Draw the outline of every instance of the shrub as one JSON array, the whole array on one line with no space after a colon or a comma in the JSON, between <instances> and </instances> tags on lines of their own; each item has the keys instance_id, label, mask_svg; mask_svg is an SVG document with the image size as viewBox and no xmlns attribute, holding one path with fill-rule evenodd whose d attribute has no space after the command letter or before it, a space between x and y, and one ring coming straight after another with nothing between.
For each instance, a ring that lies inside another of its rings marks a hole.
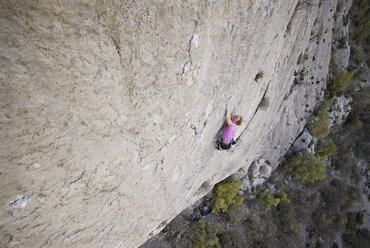
<instances>
[{"instance_id":1,"label":"shrub","mask_svg":"<svg viewBox=\"0 0 370 248\"><path fill-rule=\"evenodd\" d=\"M350 56L352 61L353 60L356 64L360 64L362 60L362 56L361 52L358 48L351 44L351 51Z\"/></svg>"},{"instance_id":2,"label":"shrub","mask_svg":"<svg viewBox=\"0 0 370 248\"><path fill-rule=\"evenodd\" d=\"M254 80L257 82L260 81L258 80L264 77L264 72L263 71L259 71L256 75Z\"/></svg>"},{"instance_id":3,"label":"shrub","mask_svg":"<svg viewBox=\"0 0 370 248\"><path fill-rule=\"evenodd\" d=\"M315 210L312 215L312 219L314 222L317 229L315 231L322 234L326 236L330 236L339 231L344 231L345 229L345 223L346 219L345 216L341 215L337 212L331 210L322 205L319 205Z\"/></svg>"},{"instance_id":4,"label":"shrub","mask_svg":"<svg viewBox=\"0 0 370 248\"><path fill-rule=\"evenodd\" d=\"M351 212L347 214L347 219L346 228L350 230L356 230L358 225L362 225L364 222L364 216L363 212Z\"/></svg>"},{"instance_id":5,"label":"shrub","mask_svg":"<svg viewBox=\"0 0 370 248\"><path fill-rule=\"evenodd\" d=\"M316 37L318 42L319 41L323 38L323 37L325 29L325 27L323 26L321 26L319 31Z\"/></svg>"},{"instance_id":6,"label":"shrub","mask_svg":"<svg viewBox=\"0 0 370 248\"><path fill-rule=\"evenodd\" d=\"M282 191L278 194L278 198L279 197L281 202L283 202L290 203L290 199L289 199L287 194L285 193L287 192Z\"/></svg>"},{"instance_id":7,"label":"shrub","mask_svg":"<svg viewBox=\"0 0 370 248\"><path fill-rule=\"evenodd\" d=\"M322 159L326 157L330 156L337 150L337 146L333 143L329 143L329 144L321 146L315 151L315 156L321 160Z\"/></svg>"},{"instance_id":8,"label":"shrub","mask_svg":"<svg viewBox=\"0 0 370 248\"><path fill-rule=\"evenodd\" d=\"M354 0L352 5L351 12L351 17L354 28L352 35L354 43L358 45L362 43L365 39L369 37L370 31L370 19L368 18L370 6L368 0Z\"/></svg>"},{"instance_id":9,"label":"shrub","mask_svg":"<svg viewBox=\"0 0 370 248\"><path fill-rule=\"evenodd\" d=\"M271 208L271 206L275 206L276 207L280 202L280 198L278 197L274 197L270 191L264 191L266 192L261 192L258 197L265 205L268 210L272 209Z\"/></svg>"},{"instance_id":10,"label":"shrub","mask_svg":"<svg viewBox=\"0 0 370 248\"><path fill-rule=\"evenodd\" d=\"M370 239L370 233L368 229L361 229L355 232L353 231L350 232L346 232L343 236L343 240L348 244L352 246L349 247L360 248L367 248L369 247Z\"/></svg>"},{"instance_id":11,"label":"shrub","mask_svg":"<svg viewBox=\"0 0 370 248\"><path fill-rule=\"evenodd\" d=\"M366 229L359 229L358 231L358 226L362 225L364 222L364 216L363 212L350 212L349 214L348 212L347 216L346 232L344 233L342 238L345 242L353 247L368 247L368 245L370 241L370 234L368 230Z\"/></svg>"},{"instance_id":12,"label":"shrub","mask_svg":"<svg viewBox=\"0 0 370 248\"><path fill-rule=\"evenodd\" d=\"M280 247L279 242L276 235L279 231L278 226L276 225L274 220L270 214L261 215L257 214L251 214L246 218L245 225L245 237L248 242L247 244L239 246L239 245L235 247L258 247L262 248L266 247Z\"/></svg>"},{"instance_id":13,"label":"shrub","mask_svg":"<svg viewBox=\"0 0 370 248\"><path fill-rule=\"evenodd\" d=\"M273 196L271 191L266 191L265 192L261 192L258 197L265 205L268 210L270 210L272 206L277 206L281 203L283 202L286 203L290 203L290 201L286 192L282 191L276 196Z\"/></svg>"},{"instance_id":14,"label":"shrub","mask_svg":"<svg viewBox=\"0 0 370 248\"><path fill-rule=\"evenodd\" d=\"M331 84L329 85L328 90L330 96L341 95L342 95L344 91L349 84L352 80L353 74L353 72L349 72L345 70L341 70L343 71L336 71L334 74L334 78Z\"/></svg>"},{"instance_id":15,"label":"shrub","mask_svg":"<svg viewBox=\"0 0 370 248\"><path fill-rule=\"evenodd\" d=\"M355 92L352 94L353 98L353 102L351 104L355 110L359 113L366 113L370 107L370 97L369 90L361 90L357 92Z\"/></svg>"},{"instance_id":16,"label":"shrub","mask_svg":"<svg viewBox=\"0 0 370 248\"><path fill-rule=\"evenodd\" d=\"M321 118L315 122L311 125L309 126L309 130L312 135L319 139L321 139L327 136L328 135L330 130L328 126L328 120L325 118Z\"/></svg>"},{"instance_id":17,"label":"shrub","mask_svg":"<svg viewBox=\"0 0 370 248\"><path fill-rule=\"evenodd\" d=\"M320 203L313 213L313 220L317 229L316 232L330 236L336 235L339 232L344 232L346 229L346 225L348 222L348 217L344 213L351 207L352 203L358 199L356 195L356 189L347 185L345 180L333 179L328 185L324 184L320 189Z\"/></svg>"},{"instance_id":18,"label":"shrub","mask_svg":"<svg viewBox=\"0 0 370 248\"><path fill-rule=\"evenodd\" d=\"M191 226L191 231L190 238L191 244L193 248L221 248L218 237L217 235L220 233L220 229L218 225L206 224L204 220L202 219L197 222L193 222Z\"/></svg>"},{"instance_id":19,"label":"shrub","mask_svg":"<svg viewBox=\"0 0 370 248\"><path fill-rule=\"evenodd\" d=\"M276 213L278 218L279 228L283 233L290 234L297 234L296 213L293 206L288 202L281 200L281 201L277 208L277 213Z\"/></svg>"},{"instance_id":20,"label":"shrub","mask_svg":"<svg viewBox=\"0 0 370 248\"><path fill-rule=\"evenodd\" d=\"M347 48L346 39L345 37L342 37L339 42L339 48L342 49L346 49Z\"/></svg>"},{"instance_id":21,"label":"shrub","mask_svg":"<svg viewBox=\"0 0 370 248\"><path fill-rule=\"evenodd\" d=\"M360 116L357 114L351 114L347 120L346 119L345 125L346 129L351 133L358 129L360 129L363 125L363 124L360 119Z\"/></svg>"},{"instance_id":22,"label":"shrub","mask_svg":"<svg viewBox=\"0 0 370 248\"><path fill-rule=\"evenodd\" d=\"M321 118L323 118L327 116L327 108L329 101L324 101L316 108L315 113L315 115Z\"/></svg>"},{"instance_id":23,"label":"shrub","mask_svg":"<svg viewBox=\"0 0 370 248\"><path fill-rule=\"evenodd\" d=\"M304 155L299 156L295 156L288 159L283 165L283 170L288 174L298 179L302 182L314 182L323 179L325 175L326 164L316 157L312 156Z\"/></svg>"},{"instance_id":24,"label":"shrub","mask_svg":"<svg viewBox=\"0 0 370 248\"><path fill-rule=\"evenodd\" d=\"M345 190L344 200L342 205L340 207L341 212L345 212L352 208L353 204L361 198L361 193L359 189L355 187L349 187L349 188Z\"/></svg>"},{"instance_id":25,"label":"shrub","mask_svg":"<svg viewBox=\"0 0 370 248\"><path fill-rule=\"evenodd\" d=\"M301 72L301 80L303 80L308 74L309 73L307 68L305 67L304 67Z\"/></svg>"},{"instance_id":26,"label":"shrub","mask_svg":"<svg viewBox=\"0 0 370 248\"><path fill-rule=\"evenodd\" d=\"M230 221L234 222L241 221L245 216L245 208L244 210L243 206L237 205L232 205L228 208L228 212L227 213L230 220Z\"/></svg>"},{"instance_id":27,"label":"shrub","mask_svg":"<svg viewBox=\"0 0 370 248\"><path fill-rule=\"evenodd\" d=\"M359 81L363 81L365 80L367 70L364 68L358 67L353 70L353 81L357 80ZM364 75L365 77L363 77ZM352 86L351 88L353 88Z\"/></svg>"},{"instance_id":28,"label":"shrub","mask_svg":"<svg viewBox=\"0 0 370 248\"><path fill-rule=\"evenodd\" d=\"M223 247L233 247L232 233L231 232L228 232L220 234L220 243L222 246Z\"/></svg>"},{"instance_id":29,"label":"shrub","mask_svg":"<svg viewBox=\"0 0 370 248\"><path fill-rule=\"evenodd\" d=\"M231 204L235 204L239 205L241 204L243 200L243 196L238 193L239 189L240 189L241 183L234 178L229 178L217 184L214 189L213 194L213 200L214 202L212 212L216 214L218 214L221 212L226 212L228 208Z\"/></svg>"},{"instance_id":30,"label":"shrub","mask_svg":"<svg viewBox=\"0 0 370 248\"><path fill-rule=\"evenodd\" d=\"M353 165L355 161L355 156L351 149L348 147L344 148L346 149L340 149L340 150L335 157L332 162L336 170L340 171L342 174L346 175L350 175L351 173L352 168L354 168Z\"/></svg>"}]
</instances>

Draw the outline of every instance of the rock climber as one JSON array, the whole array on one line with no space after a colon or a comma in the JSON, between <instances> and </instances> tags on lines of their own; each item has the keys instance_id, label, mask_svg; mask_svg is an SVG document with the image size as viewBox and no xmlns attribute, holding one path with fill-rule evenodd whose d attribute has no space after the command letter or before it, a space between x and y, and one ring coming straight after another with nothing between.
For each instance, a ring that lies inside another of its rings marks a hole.
<instances>
[{"instance_id":1,"label":"rock climber","mask_svg":"<svg viewBox=\"0 0 370 248\"><path fill-rule=\"evenodd\" d=\"M231 116L228 107L226 107L226 122L224 128L223 126L222 134L220 140L218 140L217 144L217 148L220 150L226 150L230 149L233 144L234 146L236 142L235 142L233 138L235 134L236 125L240 126L242 122L242 117L239 115L235 115Z\"/></svg>"}]
</instances>

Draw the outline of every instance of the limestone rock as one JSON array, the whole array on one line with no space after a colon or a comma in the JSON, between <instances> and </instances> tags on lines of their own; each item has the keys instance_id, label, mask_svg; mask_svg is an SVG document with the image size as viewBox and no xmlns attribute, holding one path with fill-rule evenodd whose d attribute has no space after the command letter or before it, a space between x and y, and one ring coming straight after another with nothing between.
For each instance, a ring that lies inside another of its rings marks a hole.
<instances>
[{"instance_id":1,"label":"limestone rock","mask_svg":"<svg viewBox=\"0 0 370 248\"><path fill-rule=\"evenodd\" d=\"M334 97L334 104L328 106L328 121L329 127L333 126L335 122L335 124L339 125L345 121L349 114L351 110L350 102L352 101L352 98L346 98L345 96L341 96L339 97Z\"/></svg>"},{"instance_id":2,"label":"limestone rock","mask_svg":"<svg viewBox=\"0 0 370 248\"><path fill-rule=\"evenodd\" d=\"M338 1L335 8L336 14L335 13L334 27L336 31L333 37L335 41L339 41L340 40L344 37L348 36L349 32L348 33L349 26L349 22L344 20L348 17L349 12L352 5L352 0L347 0L345 1ZM337 43L333 43L334 47L335 47L339 44Z\"/></svg>"},{"instance_id":3,"label":"limestone rock","mask_svg":"<svg viewBox=\"0 0 370 248\"><path fill-rule=\"evenodd\" d=\"M334 40L333 47L335 50L334 57L334 61L338 69L344 70L348 67L350 55L350 47L348 42L349 28L349 22L344 20L349 18L347 16L349 11L352 5L352 0L347 1L342 1L337 3L337 11L335 15L336 16L335 25L335 29L336 31L334 36Z\"/></svg>"},{"instance_id":4,"label":"limestone rock","mask_svg":"<svg viewBox=\"0 0 370 248\"><path fill-rule=\"evenodd\" d=\"M305 154L312 155L314 154L315 146L317 142L317 138L316 140L309 132L306 128L304 130L298 137L294 142L291 148L290 149L294 152L300 154Z\"/></svg>"},{"instance_id":5,"label":"limestone rock","mask_svg":"<svg viewBox=\"0 0 370 248\"><path fill-rule=\"evenodd\" d=\"M343 70L347 69L349 63L350 53L350 47L348 43L348 41L346 41L346 43L345 48L338 49L334 56L335 63L338 68L338 69Z\"/></svg>"},{"instance_id":6,"label":"limestone rock","mask_svg":"<svg viewBox=\"0 0 370 248\"><path fill-rule=\"evenodd\" d=\"M240 179L242 183L241 190L245 191L249 191L253 188L264 183L271 174L272 172L272 166L270 166L270 162L265 160L262 158L252 163L246 176Z\"/></svg>"},{"instance_id":7,"label":"limestone rock","mask_svg":"<svg viewBox=\"0 0 370 248\"><path fill-rule=\"evenodd\" d=\"M305 126L305 119L317 101L323 96L330 55L334 1L275 1L171 1L55 1L18 1L3 0L0 7L1 28L0 33L0 118L1 122L0 143L0 202L0 247L137 247L162 229L173 217L205 195L218 182L242 168L248 169L252 162L262 157L274 166ZM237 130L237 145L233 151L216 151L214 147L224 120L224 106L230 100L230 111L242 115L245 121ZM318 31L321 25L328 29L320 42L312 41L310 33ZM294 73L306 66L309 75L302 81L294 83ZM306 64L297 65L298 57L307 50L310 55ZM255 77L261 70L264 76L256 82Z\"/></svg>"},{"instance_id":8,"label":"limestone rock","mask_svg":"<svg viewBox=\"0 0 370 248\"><path fill-rule=\"evenodd\" d=\"M370 88L370 82L367 80L361 82L356 86L355 90L358 91L363 90L361 89L366 89Z\"/></svg>"}]
</instances>

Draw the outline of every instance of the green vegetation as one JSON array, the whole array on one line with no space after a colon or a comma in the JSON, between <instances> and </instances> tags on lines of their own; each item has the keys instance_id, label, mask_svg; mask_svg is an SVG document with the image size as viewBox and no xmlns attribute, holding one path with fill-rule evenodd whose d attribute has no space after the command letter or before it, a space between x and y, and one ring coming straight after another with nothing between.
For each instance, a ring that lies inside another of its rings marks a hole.
<instances>
[{"instance_id":1,"label":"green vegetation","mask_svg":"<svg viewBox=\"0 0 370 248\"><path fill-rule=\"evenodd\" d=\"M328 126L327 113L327 108L328 104L333 104L333 102L328 100L325 100L317 107L314 113L314 116L318 117L318 120L314 122L307 127L312 135L319 139L325 138L329 133L330 130ZM309 118L312 119L312 117Z\"/></svg>"},{"instance_id":2,"label":"green vegetation","mask_svg":"<svg viewBox=\"0 0 370 248\"><path fill-rule=\"evenodd\" d=\"M296 235L297 234L296 213L296 212L293 205L289 204L291 200L286 201L282 200L281 201L277 208L277 212L275 214L276 218L277 216L277 221L279 225L279 228L283 233L288 234L292 234Z\"/></svg>"},{"instance_id":3,"label":"green vegetation","mask_svg":"<svg viewBox=\"0 0 370 248\"><path fill-rule=\"evenodd\" d=\"M370 242L370 233L368 229L361 228L357 228L362 225L364 222L363 220L364 216L363 212L351 212L347 214L347 219L346 230L342 237L345 242L349 246L362 248L368 247L368 246Z\"/></svg>"},{"instance_id":4,"label":"green vegetation","mask_svg":"<svg viewBox=\"0 0 370 248\"><path fill-rule=\"evenodd\" d=\"M357 45L361 44L364 40L368 38L370 33L370 20L369 15L370 9L370 5L368 0L354 0L352 5L351 12L351 19L353 23L354 29L351 33L353 42Z\"/></svg>"},{"instance_id":5,"label":"green vegetation","mask_svg":"<svg viewBox=\"0 0 370 248\"><path fill-rule=\"evenodd\" d=\"M350 186L345 182L338 179L334 179L328 184L323 184L320 190L320 202L316 209L313 213L313 220L317 228L316 233L325 233L329 236L334 236L334 233L340 232L344 232L346 228L346 223L348 223L348 218L345 214L352 206L355 201L359 199L359 193L358 189Z\"/></svg>"},{"instance_id":6,"label":"green vegetation","mask_svg":"<svg viewBox=\"0 0 370 248\"><path fill-rule=\"evenodd\" d=\"M225 232L221 234L220 234L219 238L221 246L224 247L233 247L233 244L232 237L234 233L232 232Z\"/></svg>"},{"instance_id":7,"label":"green vegetation","mask_svg":"<svg viewBox=\"0 0 370 248\"><path fill-rule=\"evenodd\" d=\"M354 72L349 72L345 70L341 70L343 71L337 71L334 73L334 77L333 82L329 85L328 90L329 95L332 96L338 95L342 95L347 86L351 83L353 75Z\"/></svg>"},{"instance_id":8,"label":"green vegetation","mask_svg":"<svg viewBox=\"0 0 370 248\"><path fill-rule=\"evenodd\" d=\"M230 205L227 212L228 217L231 222L235 222L240 221L244 218L245 214L244 208L240 205Z\"/></svg>"},{"instance_id":9,"label":"green vegetation","mask_svg":"<svg viewBox=\"0 0 370 248\"><path fill-rule=\"evenodd\" d=\"M346 39L346 37L342 37L339 42L339 47L340 49L344 49L347 48Z\"/></svg>"},{"instance_id":10,"label":"green vegetation","mask_svg":"<svg viewBox=\"0 0 370 248\"><path fill-rule=\"evenodd\" d=\"M325 163L315 156L302 155L300 156L294 156L286 160L286 161L283 165L283 171L292 176L298 179L302 182L314 182L321 179L325 178L325 173L326 163Z\"/></svg>"},{"instance_id":11,"label":"green vegetation","mask_svg":"<svg viewBox=\"0 0 370 248\"><path fill-rule=\"evenodd\" d=\"M307 68L305 67L304 67L301 72L301 80L303 80L308 74L309 73Z\"/></svg>"},{"instance_id":12,"label":"green vegetation","mask_svg":"<svg viewBox=\"0 0 370 248\"><path fill-rule=\"evenodd\" d=\"M191 231L190 238L191 244L193 248L221 248L218 237L217 235L221 232L219 226L212 224L208 224L202 219L197 222L193 222L191 225Z\"/></svg>"},{"instance_id":13,"label":"green vegetation","mask_svg":"<svg viewBox=\"0 0 370 248\"><path fill-rule=\"evenodd\" d=\"M315 152L315 156L320 159L320 160L325 158L326 157L332 156L335 151L337 150L337 146L332 142L326 145L323 145L317 148Z\"/></svg>"},{"instance_id":14,"label":"green vegetation","mask_svg":"<svg viewBox=\"0 0 370 248\"><path fill-rule=\"evenodd\" d=\"M357 64L361 63L362 59L360 58L362 57L361 52L359 49L352 44L351 45L351 50L350 59Z\"/></svg>"},{"instance_id":15,"label":"green vegetation","mask_svg":"<svg viewBox=\"0 0 370 248\"><path fill-rule=\"evenodd\" d=\"M275 247L279 247L277 238L275 233L279 232L279 227L275 223L271 216L272 211L269 211L270 215L249 215L244 222L246 226L243 235L249 242L235 247ZM234 247L232 246L224 246L227 247Z\"/></svg>"},{"instance_id":16,"label":"green vegetation","mask_svg":"<svg viewBox=\"0 0 370 248\"><path fill-rule=\"evenodd\" d=\"M284 191L280 192L277 196L273 196L273 195L271 191L264 191L259 194L258 199L262 201L265 205L268 210L270 210L272 206L276 207L282 202L290 203L290 199L289 201L287 194Z\"/></svg>"},{"instance_id":17,"label":"green vegetation","mask_svg":"<svg viewBox=\"0 0 370 248\"><path fill-rule=\"evenodd\" d=\"M356 228L364 223L364 219L363 221L364 216L363 212L351 212L347 214L347 219L346 228L350 230L356 230Z\"/></svg>"},{"instance_id":18,"label":"green vegetation","mask_svg":"<svg viewBox=\"0 0 370 248\"><path fill-rule=\"evenodd\" d=\"M325 118L321 118L313 123L313 124L309 126L309 130L312 135L319 139L325 138L329 133L330 130L328 126L328 120Z\"/></svg>"},{"instance_id":19,"label":"green vegetation","mask_svg":"<svg viewBox=\"0 0 370 248\"><path fill-rule=\"evenodd\" d=\"M290 203L290 199L288 197L287 193L283 191L281 191L278 195L279 199L280 197L280 202L283 202Z\"/></svg>"},{"instance_id":20,"label":"green vegetation","mask_svg":"<svg viewBox=\"0 0 370 248\"><path fill-rule=\"evenodd\" d=\"M353 97L353 101L351 105L353 108L353 113L354 111L358 114L364 116L369 108L370 108L370 103L369 90L360 90L362 91L355 92L351 94Z\"/></svg>"},{"instance_id":21,"label":"green vegetation","mask_svg":"<svg viewBox=\"0 0 370 248\"><path fill-rule=\"evenodd\" d=\"M212 212L216 214L218 214L221 212L225 212L227 211L229 206L233 204L239 205L241 204L243 200L243 196L238 193L240 189L241 183L234 178L229 178L225 180L216 185L215 185L213 193L213 200L214 202Z\"/></svg>"},{"instance_id":22,"label":"green vegetation","mask_svg":"<svg viewBox=\"0 0 370 248\"><path fill-rule=\"evenodd\" d=\"M344 241L349 245L350 245L355 248L368 248L370 241L370 233L368 229L358 229L360 230L346 232L343 236Z\"/></svg>"},{"instance_id":23,"label":"green vegetation","mask_svg":"<svg viewBox=\"0 0 370 248\"><path fill-rule=\"evenodd\" d=\"M344 126L348 131L352 133L353 132L359 129L363 126L363 122L360 119L360 118L359 114L355 113L353 114L351 114L347 119Z\"/></svg>"},{"instance_id":24,"label":"green vegetation","mask_svg":"<svg viewBox=\"0 0 370 248\"><path fill-rule=\"evenodd\" d=\"M265 205L268 210L272 209L271 208L271 206L275 206L276 207L280 202L280 198L276 197L273 196L271 191L264 191L266 192L261 192L258 197Z\"/></svg>"},{"instance_id":25,"label":"green vegetation","mask_svg":"<svg viewBox=\"0 0 370 248\"><path fill-rule=\"evenodd\" d=\"M323 118L327 116L327 109L329 102L330 101L323 101L316 109L314 113L314 114L320 118Z\"/></svg>"},{"instance_id":26,"label":"green vegetation","mask_svg":"<svg viewBox=\"0 0 370 248\"><path fill-rule=\"evenodd\" d=\"M323 26L321 26L317 35L316 34L317 41L320 41L323 37L325 29L325 27Z\"/></svg>"}]
</instances>

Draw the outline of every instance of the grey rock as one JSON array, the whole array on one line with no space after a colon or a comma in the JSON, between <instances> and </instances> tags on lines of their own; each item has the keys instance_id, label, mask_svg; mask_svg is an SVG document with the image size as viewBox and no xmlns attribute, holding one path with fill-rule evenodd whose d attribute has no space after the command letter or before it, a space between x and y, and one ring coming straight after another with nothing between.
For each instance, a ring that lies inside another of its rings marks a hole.
<instances>
[{"instance_id":1,"label":"grey rock","mask_svg":"<svg viewBox=\"0 0 370 248\"><path fill-rule=\"evenodd\" d=\"M341 96L339 97L334 97L334 104L328 106L328 119L329 127L333 126L335 124L334 123L338 125L342 124L346 119L348 116L351 110L350 102L352 102L352 98L346 98L345 96Z\"/></svg>"},{"instance_id":2,"label":"grey rock","mask_svg":"<svg viewBox=\"0 0 370 248\"><path fill-rule=\"evenodd\" d=\"M360 90L369 88L370 86L370 82L367 80L360 82L356 88L355 89L356 91L360 91Z\"/></svg>"},{"instance_id":3,"label":"grey rock","mask_svg":"<svg viewBox=\"0 0 370 248\"><path fill-rule=\"evenodd\" d=\"M334 56L335 63L338 68L338 69L343 70L347 69L349 63L350 53L350 47L347 40L347 47L345 48L338 49Z\"/></svg>"},{"instance_id":4,"label":"grey rock","mask_svg":"<svg viewBox=\"0 0 370 248\"><path fill-rule=\"evenodd\" d=\"M352 0L348 0L350 1L343 1L341 2L342 6L341 10L337 13L337 19L335 22L335 30L336 30L334 38L335 42L334 41L333 48L337 50L336 51L334 55L334 60L337 67L342 70L346 70L348 66L349 62L350 54L350 47L348 42L349 28L349 23L346 25L344 25L344 17L347 16L351 6L352 6ZM345 47L343 47L343 41L345 41Z\"/></svg>"},{"instance_id":5,"label":"grey rock","mask_svg":"<svg viewBox=\"0 0 370 248\"><path fill-rule=\"evenodd\" d=\"M258 197L256 195L252 195L248 194L245 198L247 200L254 200Z\"/></svg>"},{"instance_id":6,"label":"grey rock","mask_svg":"<svg viewBox=\"0 0 370 248\"><path fill-rule=\"evenodd\" d=\"M304 129L304 130L298 137L294 142L291 148L290 149L296 153L303 154L313 155L314 154L315 144L314 139L307 129Z\"/></svg>"},{"instance_id":7,"label":"grey rock","mask_svg":"<svg viewBox=\"0 0 370 248\"><path fill-rule=\"evenodd\" d=\"M273 192L276 192L276 189L274 184L270 183L266 183L266 190Z\"/></svg>"},{"instance_id":8,"label":"grey rock","mask_svg":"<svg viewBox=\"0 0 370 248\"><path fill-rule=\"evenodd\" d=\"M271 174L272 172L272 166L269 165L267 161L262 158L258 160L254 162L253 162L249 168L247 175L243 178L241 180L242 183L241 190L246 191L250 191L255 187L264 183Z\"/></svg>"},{"instance_id":9,"label":"grey rock","mask_svg":"<svg viewBox=\"0 0 370 248\"><path fill-rule=\"evenodd\" d=\"M281 156L288 150L290 143L303 129L308 114L305 104L312 106L321 98L329 65L332 18L335 0L309 5L294 0L280 1L248 1L242 4L238 1L109 1L15 1L5 0L1 2L0 113L1 126L0 139L1 222L0 235L0 247L137 247L162 230L166 224L184 209L203 197L215 184L243 168L247 171L252 162L263 157L275 169ZM224 122L224 107L229 100L231 112L241 114L245 121L237 130L236 137L238 141L233 151L218 151L214 149L218 133ZM317 59L306 65L309 74L303 82L294 83L294 72L303 68L297 65L298 56L307 49ZM18 195L30 195L24 208L18 208L10 214L8 206L16 200ZM324 37L327 43L310 40L311 30L317 31L323 24L328 30ZM255 75L262 70L265 76L255 83ZM267 98L269 105L258 108ZM310 83L311 77L320 83ZM268 172L259 172L263 177ZM13 240L7 239L11 233Z\"/></svg>"}]
</instances>

